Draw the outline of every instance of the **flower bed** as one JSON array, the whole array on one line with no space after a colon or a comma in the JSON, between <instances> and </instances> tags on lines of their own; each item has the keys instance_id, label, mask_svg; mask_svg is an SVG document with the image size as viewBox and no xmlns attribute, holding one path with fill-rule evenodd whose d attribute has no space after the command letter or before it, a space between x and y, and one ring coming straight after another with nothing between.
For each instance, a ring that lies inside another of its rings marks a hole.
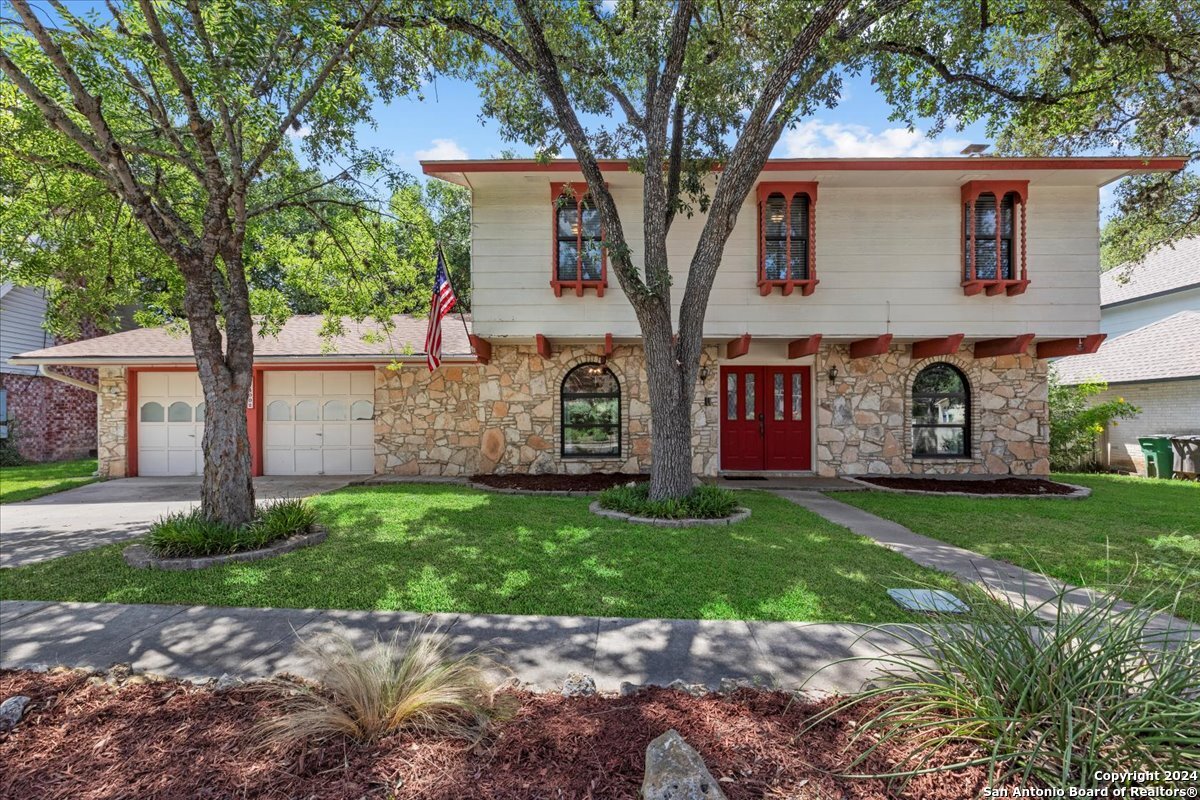
<instances>
[{"instance_id":1,"label":"flower bed","mask_svg":"<svg viewBox=\"0 0 1200 800\"><path fill-rule=\"evenodd\" d=\"M614 487L603 492L598 500L589 506L593 513L638 523L683 526L698 524L727 524L740 521L750 516L749 509L739 507L733 493L723 488L707 485L696 487L688 496L679 499L653 500L649 498L649 485L645 482Z\"/></svg>"},{"instance_id":2,"label":"flower bed","mask_svg":"<svg viewBox=\"0 0 1200 800\"><path fill-rule=\"evenodd\" d=\"M234 526L204 517L199 508L162 517L151 528L144 545L151 555L160 559L201 558L263 549L280 540L309 533L316 521L316 512L306 501L299 499L280 499L259 507L253 520L244 526Z\"/></svg>"},{"instance_id":3,"label":"flower bed","mask_svg":"<svg viewBox=\"0 0 1200 800\"><path fill-rule=\"evenodd\" d=\"M1075 498L1086 497L1091 491L1083 487L1060 483L1041 478L1006 477L977 479L886 476L872 476L850 477L846 479L877 489L930 494L964 494L997 497L1052 497Z\"/></svg>"},{"instance_id":4,"label":"flower bed","mask_svg":"<svg viewBox=\"0 0 1200 800\"><path fill-rule=\"evenodd\" d=\"M649 481L649 475L639 474L605 473L592 473L579 475L563 474L511 474L505 475L483 474L473 475L470 481L478 487L519 492L552 492L595 493L620 485Z\"/></svg>"},{"instance_id":5,"label":"flower bed","mask_svg":"<svg viewBox=\"0 0 1200 800\"><path fill-rule=\"evenodd\" d=\"M651 740L673 727L699 752L729 800L769 797L853 797L874 800L900 796L930 800L970 800L983 791L985 768L971 767L913 778L899 796L885 779L839 778L863 747L844 751L855 729L874 712L870 705L850 709L797 738L805 722L830 706L830 701L810 704L787 693L742 689L730 695L693 696L681 691L649 688L629 697L537 695L511 691L516 713L479 744L447 736L404 733L361 745L340 738L295 749L266 748L248 733L272 714L276 701L251 685L219 692L172 680L114 687L70 671L57 674L0 672L0 698L20 694L32 698L20 726L0 739L0 797L49 797L94 800L116 797L155 798L205 796L256 799L298 797L326 800L391 797L442 800L638 797L646 748ZM878 748L855 772L887 773L909 750L905 744ZM987 747L963 747L954 756L986 758Z\"/></svg>"}]
</instances>

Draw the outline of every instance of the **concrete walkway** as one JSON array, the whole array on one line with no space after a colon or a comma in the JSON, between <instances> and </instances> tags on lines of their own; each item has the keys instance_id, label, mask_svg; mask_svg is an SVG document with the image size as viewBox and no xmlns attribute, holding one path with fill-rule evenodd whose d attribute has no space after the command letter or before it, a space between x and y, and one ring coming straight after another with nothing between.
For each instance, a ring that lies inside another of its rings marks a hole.
<instances>
[{"instance_id":1,"label":"concrete walkway","mask_svg":"<svg viewBox=\"0 0 1200 800\"><path fill-rule=\"evenodd\" d=\"M1097 602L1107 602L1107 598L1092 590L1068 585L1044 575L918 534L901 525L819 493L807 491L777 491L775 493L857 534L867 537L923 566L953 575L961 581L979 586L1019 608L1036 608L1039 617L1052 622L1057 615L1056 596L1066 590L1062 605L1065 610L1077 612ZM1147 631L1151 633L1168 631L1189 638L1200 636L1200 628L1180 619L1159 614L1148 622ZM1119 601L1114 607L1118 611L1130 611L1134 606Z\"/></svg>"},{"instance_id":2,"label":"concrete walkway","mask_svg":"<svg viewBox=\"0 0 1200 800\"><path fill-rule=\"evenodd\" d=\"M283 671L312 676L312 663L299 646L301 641L319 641L322 634L341 629L354 641L368 646L375 634L383 637L429 627L446 631L456 651L487 650L518 679L541 689L558 688L569 671L591 674L602 691L617 691L621 682L664 685L676 679L718 687L722 678L758 679L765 684L796 689L822 667L849 656L871 656L904 648L902 629L872 630L862 625L803 623L436 614L414 613L0 601L0 666L6 669L57 664L104 669L115 663L182 678L267 676ZM811 691L855 691L874 673L867 662L855 662L822 670L805 688Z\"/></svg>"},{"instance_id":3,"label":"concrete walkway","mask_svg":"<svg viewBox=\"0 0 1200 800\"><path fill-rule=\"evenodd\" d=\"M97 482L32 500L0 506L0 567L15 567L55 558L112 543L133 539L145 534L151 524L163 515L191 508L199 502L200 478L172 478L140 477ZM307 496L343 487L354 478L329 476L272 476L255 478L255 490L260 500Z\"/></svg>"}]
</instances>

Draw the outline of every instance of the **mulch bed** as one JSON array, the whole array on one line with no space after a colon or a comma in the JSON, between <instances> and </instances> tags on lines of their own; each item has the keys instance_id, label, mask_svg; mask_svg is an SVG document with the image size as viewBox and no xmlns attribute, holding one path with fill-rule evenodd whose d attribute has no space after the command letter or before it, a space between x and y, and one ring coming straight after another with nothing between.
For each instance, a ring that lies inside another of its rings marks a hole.
<instances>
[{"instance_id":1,"label":"mulch bed","mask_svg":"<svg viewBox=\"0 0 1200 800\"><path fill-rule=\"evenodd\" d=\"M1073 493L1075 489L1070 486L1043 479L1004 478L972 480L940 479L913 477L897 477L857 476L858 480L887 488L935 492L948 492L978 495L1015 494L1024 495L1065 495Z\"/></svg>"},{"instance_id":2,"label":"mulch bed","mask_svg":"<svg viewBox=\"0 0 1200 800\"><path fill-rule=\"evenodd\" d=\"M636 798L643 775L645 747L658 735L674 727L699 751L730 800L824 798L953 800L979 797L985 779L982 767L919 777L902 787L881 781L834 777L850 762L844 750L850 730L870 709L865 707L843 714L796 738L805 721L828 705L801 703L787 694L746 689L727 696L696 697L669 689L647 689L631 697L572 698L512 692L517 713L480 744L430 736L394 735L367 746L341 739L295 752L267 748L254 736L253 727L272 712L272 701L246 687L219 693L174 681L117 687L90 684L86 675L0 672L0 698L23 693L33 699L20 726L0 738L0 798L96 800L118 798L250 798L479 800ZM869 757L865 770L886 773L899 753L894 747ZM955 758L979 753L962 748Z\"/></svg>"},{"instance_id":3,"label":"mulch bed","mask_svg":"<svg viewBox=\"0 0 1200 800\"><path fill-rule=\"evenodd\" d=\"M649 475L637 474L602 473L576 475L564 474L546 474L542 475L520 474L501 475L483 474L472 476L472 482L499 489L511 489L523 491L565 491L594 492L633 482L644 482L649 480Z\"/></svg>"}]
</instances>

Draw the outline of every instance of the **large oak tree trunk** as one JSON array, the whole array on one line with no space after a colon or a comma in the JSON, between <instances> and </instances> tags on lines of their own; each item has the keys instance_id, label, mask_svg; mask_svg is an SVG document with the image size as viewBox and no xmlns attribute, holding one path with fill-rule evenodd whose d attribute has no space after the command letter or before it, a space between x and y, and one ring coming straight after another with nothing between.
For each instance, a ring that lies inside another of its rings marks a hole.
<instances>
[{"instance_id":1,"label":"large oak tree trunk","mask_svg":"<svg viewBox=\"0 0 1200 800\"><path fill-rule=\"evenodd\" d=\"M202 513L208 518L233 525L243 525L253 519L255 506L251 453L246 411L251 375L249 371L235 375L221 363L201 365L201 373L208 372L216 379L204 386L205 406L203 443L204 469L201 496Z\"/></svg>"},{"instance_id":2,"label":"large oak tree trunk","mask_svg":"<svg viewBox=\"0 0 1200 800\"><path fill-rule=\"evenodd\" d=\"M184 303L200 381L205 397L204 433L203 437L204 467L201 495L201 511L206 518L239 527L254 519L255 505L251 451L247 420L247 406L253 380L253 329L239 243L224 247L225 272L217 271L214 258L180 266L190 279L185 289ZM217 316L215 298L219 294L222 298L224 337Z\"/></svg>"},{"instance_id":3,"label":"large oak tree trunk","mask_svg":"<svg viewBox=\"0 0 1200 800\"><path fill-rule=\"evenodd\" d=\"M693 490L691 424L691 406L694 394L694 372L685 361L680 359L676 341L672 334L669 318L648 321L642 328L651 414L651 466L650 497L655 500L681 498Z\"/></svg>"}]
</instances>

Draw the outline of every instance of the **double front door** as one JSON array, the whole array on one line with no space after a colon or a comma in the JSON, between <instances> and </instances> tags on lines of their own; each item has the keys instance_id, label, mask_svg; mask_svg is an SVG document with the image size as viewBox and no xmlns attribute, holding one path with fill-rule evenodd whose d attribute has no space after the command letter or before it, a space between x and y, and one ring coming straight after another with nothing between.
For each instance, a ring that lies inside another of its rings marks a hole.
<instances>
[{"instance_id":1,"label":"double front door","mask_svg":"<svg viewBox=\"0 0 1200 800\"><path fill-rule=\"evenodd\" d=\"M721 374L721 468L726 470L811 470L810 379L812 370L807 366L722 366Z\"/></svg>"}]
</instances>

